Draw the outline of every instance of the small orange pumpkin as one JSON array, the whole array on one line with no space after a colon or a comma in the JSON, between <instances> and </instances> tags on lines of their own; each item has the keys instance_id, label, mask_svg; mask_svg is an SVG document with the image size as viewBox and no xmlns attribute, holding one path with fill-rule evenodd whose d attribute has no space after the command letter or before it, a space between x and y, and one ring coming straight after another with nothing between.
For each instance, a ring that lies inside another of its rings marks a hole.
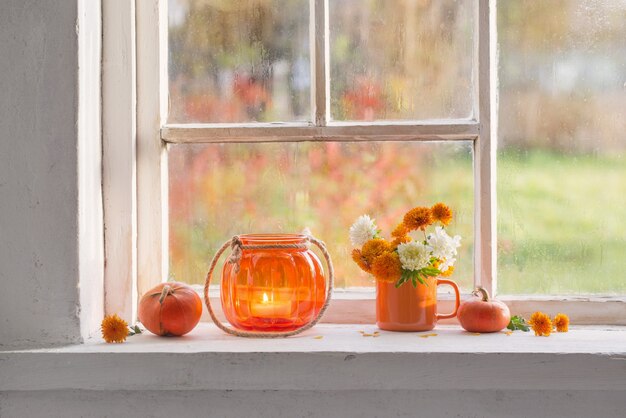
<instances>
[{"instance_id":1,"label":"small orange pumpkin","mask_svg":"<svg viewBox=\"0 0 626 418\"><path fill-rule=\"evenodd\" d=\"M141 322L148 330L157 335L164 336L181 336L191 331L199 322L202 311L202 302L197 293L188 285L176 282L169 282L158 285L144 294L139 303L138 317Z\"/></svg>"},{"instance_id":2,"label":"small orange pumpkin","mask_svg":"<svg viewBox=\"0 0 626 418\"><path fill-rule=\"evenodd\" d=\"M462 303L457 312L457 317L462 327L466 330L472 332L484 333L495 332L502 330L509 324L510 318L510 311L507 305L500 301L495 299L490 299L489 294L484 288L478 286L473 293L475 297Z\"/></svg>"}]
</instances>

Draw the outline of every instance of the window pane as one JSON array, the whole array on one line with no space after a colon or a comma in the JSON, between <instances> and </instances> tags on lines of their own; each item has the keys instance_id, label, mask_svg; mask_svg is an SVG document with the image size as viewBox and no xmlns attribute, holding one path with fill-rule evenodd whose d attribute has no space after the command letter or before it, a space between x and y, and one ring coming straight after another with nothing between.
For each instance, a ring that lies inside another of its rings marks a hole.
<instances>
[{"instance_id":1,"label":"window pane","mask_svg":"<svg viewBox=\"0 0 626 418\"><path fill-rule=\"evenodd\" d=\"M475 2L471 0L442 0L434 1L412 0L332 0L330 6L331 115L334 120L381 120L465 118L472 116L473 89Z\"/></svg>"},{"instance_id":2,"label":"window pane","mask_svg":"<svg viewBox=\"0 0 626 418\"><path fill-rule=\"evenodd\" d=\"M325 241L332 255L337 275L337 286L373 286L373 281L354 264L350 257L351 248L347 230L358 216L367 213L373 216L387 237L406 211L415 205L445 201L456 211L456 218L449 230L463 237L456 273L451 277L467 288L472 287L473 267L473 200L472 143L467 141L451 143L424 142L284 143L172 145L169 152L170 188L170 275L175 279L193 283L203 283L210 257L224 241L236 234L257 232L300 232L307 226L315 236Z\"/></svg>"},{"instance_id":3,"label":"window pane","mask_svg":"<svg viewBox=\"0 0 626 418\"><path fill-rule=\"evenodd\" d=\"M217 122L289 121L310 120L309 0L239 0L235 1L169 0L169 92L170 100L169 123Z\"/></svg>"},{"instance_id":4,"label":"window pane","mask_svg":"<svg viewBox=\"0 0 626 418\"><path fill-rule=\"evenodd\" d=\"M499 290L504 293L580 294L626 294L626 284L626 141L624 135L626 131L626 0L565 0L545 2L525 1L499 1L500 83L500 131L498 161L498 178Z\"/></svg>"}]
</instances>

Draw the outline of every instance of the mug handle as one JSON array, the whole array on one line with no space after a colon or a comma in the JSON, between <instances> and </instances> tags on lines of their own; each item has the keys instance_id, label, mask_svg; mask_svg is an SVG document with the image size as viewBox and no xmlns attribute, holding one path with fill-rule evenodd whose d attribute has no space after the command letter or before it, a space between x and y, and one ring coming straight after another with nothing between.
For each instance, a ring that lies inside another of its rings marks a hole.
<instances>
[{"instance_id":1,"label":"mug handle","mask_svg":"<svg viewBox=\"0 0 626 418\"><path fill-rule=\"evenodd\" d=\"M455 307L453 312L449 314L442 314L436 313L435 315L437 320L453 318L456 316L460 305L460 294L459 289L457 285L454 281L446 279L439 279L438 277L436 285L438 286L441 285L450 285L453 289L455 293Z\"/></svg>"}]
</instances>

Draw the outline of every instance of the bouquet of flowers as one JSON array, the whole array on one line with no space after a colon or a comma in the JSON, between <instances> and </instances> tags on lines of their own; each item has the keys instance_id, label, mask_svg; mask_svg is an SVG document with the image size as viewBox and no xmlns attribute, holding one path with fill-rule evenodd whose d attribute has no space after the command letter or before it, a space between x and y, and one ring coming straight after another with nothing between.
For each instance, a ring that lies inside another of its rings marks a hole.
<instances>
[{"instance_id":1,"label":"bouquet of flowers","mask_svg":"<svg viewBox=\"0 0 626 418\"><path fill-rule=\"evenodd\" d=\"M375 279L387 282L395 282L396 288L409 281L417 288L418 283L426 284L425 279L438 276L448 277L454 272L457 250L460 246L461 236L449 236L445 229L450 223L453 217L451 209L443 203L438 203L431 207L415 207L405 214L402 222L391 233L392 240L388 241L381 237L381 233L374 221L367 215L360 216L349 230L351 243L355 248L352 252L352 258L361 269L373 275ZM428 233L427 228L434 226L434 231Z\"/></svg>"}]
</instances>

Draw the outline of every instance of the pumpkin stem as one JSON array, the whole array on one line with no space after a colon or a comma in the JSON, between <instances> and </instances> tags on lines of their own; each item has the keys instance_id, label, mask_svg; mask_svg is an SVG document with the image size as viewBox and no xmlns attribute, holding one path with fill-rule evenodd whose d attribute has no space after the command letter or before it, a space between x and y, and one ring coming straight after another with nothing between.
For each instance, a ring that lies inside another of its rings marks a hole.
<instances>
[{"instance_id":1,"label":"pumpkin stem","mask_svg":"<svg viewBox=\"0 0 626 418\"><path fill-rule=\"evenodd\" d=\"M169 285L165 285L162 290L159 300L159 303L162 304L166 296L172 293L173 293L171 288Z\"/></svg>"},{"instance_id":2,"label":"pumpkin stem","mask_svg":"<svg viewBox=\"0 0 626 418\"><path fill-rule=\"evenodd\" d=\"M481 297L482 301L486 302L490 300L490 296L487 290L480 286L475 288L475 290L471 293L475 296Z\"/></svg>"}]
</instances>

